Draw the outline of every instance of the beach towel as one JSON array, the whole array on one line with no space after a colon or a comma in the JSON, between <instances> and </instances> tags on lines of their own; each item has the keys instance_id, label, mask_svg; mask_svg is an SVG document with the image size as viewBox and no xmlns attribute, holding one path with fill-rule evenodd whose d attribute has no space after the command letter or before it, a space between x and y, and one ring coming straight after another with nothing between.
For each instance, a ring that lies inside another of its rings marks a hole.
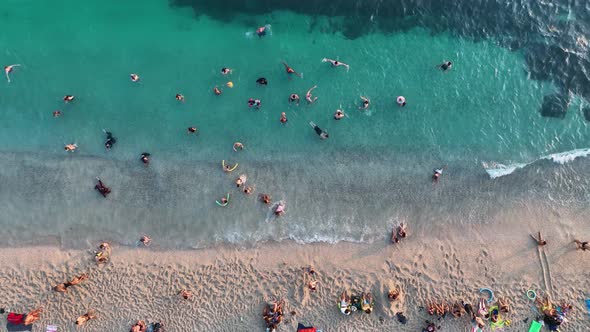
<instances>
[{"instance_id":1,"label":"beach towel","mask_svg":"<svg viewBox=\"0 0 590 332\"><path fill-rule=\"evenodd\" d=\"M542 326L543 326L540 322L536 321L533 321L528 331L531 332L537 332L541 331Z\"/></svg>"},{"instance_id":2,"label":"beach towel","mask_svg":"<svg viewBox=\"0 0 590 332\"><path fill-rule=\"evenodd\" d=\"M56 332L57 330L57 326L55 325L47 325L46 330L46 332Z\"/></svg>"},{"instance_id":3,"label":"beach towel","mask_svg":"<svg viewBox=\"0 0 590 332\"><path fill-rule=\"evenodd\" d=\"M590 299L586 299L585 301L588 313L590 314Z\"/></svg>"},{"instance_id":4,"label":"beach towel","mask_svg":"<svg viewBox=\"0 0 590 332\"><path fill-rule=\"evenodd\" d=\"M314 327L307 327L300 323L298 323L298 325L297 332L317 332L317 329Z\"/></svg>"},{"instance_id":5,"label":"beach towel","mask_svg":"<svg viewBox=\"0 0 590 332\"><path fill-rule=\"evenodd\" d=\"M13 324L9 322L6 324L6 328L8 332L17 332L32 331L32 325L28 325L26 326L22 324Z\"/></svg>"}]
</instances>

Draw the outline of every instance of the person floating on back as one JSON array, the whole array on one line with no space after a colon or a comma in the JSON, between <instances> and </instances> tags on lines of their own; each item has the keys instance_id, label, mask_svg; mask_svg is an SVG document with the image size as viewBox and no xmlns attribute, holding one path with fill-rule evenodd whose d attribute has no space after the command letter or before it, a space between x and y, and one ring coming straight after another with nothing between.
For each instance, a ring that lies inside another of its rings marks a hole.
<instances>
[{"instance_id":1,"label":"person floating on back","mask_svg":"<svg viewBox=\"0 0 590 332\"><path fill-rule=\"evenodd\" d=\"M334 60L326 58L324 58L323 57L322 62L329 62L331 63L333 67L343 66L346 67L347 71L349 70L349 65L338 61L339 60Z\"/></svg>"},{"instance_id":2,"label":"person floating on back","mask_svg":"<svg viewBox=\"0 0 590 332\"><path fill-rule=\"evenodd\" d=\"M310 121L309 123L316 133L321 139L325 139L329 138L329 133L328 135L327 131L323 130L319 127L313 122Z\"/></svg>"},{"instance_id":3,"label":"person floating on back","mask_svg":"<svg viewBox=\"0 0 590 332\"><path fill-rule=\"evenodd\" d=\"M13 71L14 67L17 67L21 65L19 64L13 64L4 67L5 74L8 82L9 83L11 82L9 74Z\"/></svg>"}]
</instances>

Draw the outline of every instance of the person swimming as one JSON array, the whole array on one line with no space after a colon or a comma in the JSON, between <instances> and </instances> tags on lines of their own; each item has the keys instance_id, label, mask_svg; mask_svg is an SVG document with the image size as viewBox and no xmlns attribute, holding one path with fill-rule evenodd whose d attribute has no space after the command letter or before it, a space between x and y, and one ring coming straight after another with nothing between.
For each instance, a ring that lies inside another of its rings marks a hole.
<instances>
[{"instance_id":1,"label":"person swimming","mask_svg":"<svg viewBox=\"0 0 590 332\"><path fill-rule=\"evenodd\" d=\"M287 62L282 61L282 63L284 66L287 73L288 74L294 74L301 78L302 78L302 74L301 74L297 72L286 63Z\"/></svg>"},{"instance_id":2,"label":"person swimming","mask_svg":"<svg viewBox=\"0 0 590 332\"><path fill-rule=\"evenodd\" d=\"M343 111L339 109L334 113L334 119L337 120L341 120L345 115Z\"/></svg>"},{"instance_id":3,"label":"person swimming","mask_svg":"<svg viewBox=\"0 0 590 332\"><path fill-rule=\"evenodd\" d=\"M259 37L260 38L264 36L266 36L267 32L267 28L266 26L262 26L256 29L256 33Z\"/></svg>"},{"instance_id":4,"label":"person swimming","mask_svg":"<svg viewBox=\"0 0 590 332\"><path fill-rule=\"evenodd\" d=\"M310 125L318 135L321 139L325 139L329 138L327 131L323 130L314 123L315 122L310 121L309 123Z\"/></svg>"},{"instance_id":5,"label":"person swimming","mask_svg":"<svg viewBox=\"0 0 590 332\"><path fill-rule=\"evenodd\" d=\"M296 102L298 106L299 104L300 98L298 94L294 93L289 96L289 101L290 103L292 102Z\"/></svg>"},{"instance_id":6,"label":"person swimming","mask_svg":"<svg viewBox=\"0 0 590 332\"><path fill-rule=\"evenodd\" d=\"M69 103L67 102L72 102L75 98L75 96L71 95L67 95L63 97L64 102Z\"/></svg>"},{"instance_id":7,"label":"person swimming","mask_svg":"<svg viewBox=\"0 0 590 332\"><path fill-rule=\"evenodd\" d=\"M221 70L221 74L223 75L227 75L232 73L232 69L224 67Z\"/></svg>"},{"instance_id":8,"label":"person swimming","mask_svg":"<svg viewBox=\"0 0 590 332\"><path fill-rule=\"evenodd\" d=\"M433 182L437 183L440 177L442 176L445 166L439 168L437 168L433 170L433 173L432 178Z\"/></svg>"},{"instance_id":9,"label":"person swimming","mask_svg":"<svg viewBox=\"0 0 590 332\"><path fill-rule=\"evenodd\" d=\"M363 110L365 109L369 109L368 108L370 105L370 99L366 97L362 96L360 96L362 103L360 107L358 108Z\"/></svg>"},{"instance_id":10,"label":"person swimming","mask_svg":"<svg viewBox=\"0 0 590 332\"><path fill-rule=\"evenodd\" d=\"M442 71L446 71L451 69L452 67L452 63L451 61L447 61L445 60L442 64L438 65L438 69L439 67Z\"/></svg>"},{"instance_id":11,"label":"person swimming","mask_svg":"<svg viewBox=\"0 0 590 332\"><path fill-rule=\"evenodd\" d=\"M150 161L150 154L145 152L141 154L140 159L145 165L148 165Z\"/></svg>"},{"instance_id":12,"label":"person swimming","mask_svg":"<svg viewBox=\"0 0 590 332\"><path fill-rule=\"evenodd\" d=\"M285 213L285 203L281 201L281 202L278 203L274 211L275 216L283 216Z\"/></svg>"},{"instance_id":13,"label":"person swimming","mask_svg":"<svg viewBox=\"0 0 590 332\"><path fill-rule=\"evenodd\" d=\"M58 117L62 115L62 112L58 110L57 110L52 113L53 115L53 117Z\"/></svg>"},{"instance_id":14,"label":"person swimming","mask_svg":"<svg viewBox=\"0 0 590 332\"><path fill-rule=\"evenodd\" d=\"M260 193L259 199L265 204L270 204L271 202L271 196L269 194L263 193L261 195Z\"/></svg>"},{"instance_id":15,"label":"person swimming","mask_svg":"<svg viewBox=\"0 0 590 332\"><path fill-rule=\"evenodd\" d=\"M117 141L115 137L111 134L113 133L107 131L103 129L103 132L107 135L106 140L104 144L106 149L108 150L112 148L112 147L116 142Z\"/></svg>"},{"instance_id":16,"label":"person swimming","mask_svg":"<svg viewBox=\"0 0 590 332\"><path fill-rule=\"evenodd\" d=\"M4 67L5 74L8 82L9 83L11 82L9 74L12 72L15 67L18 67L22 65L18 64L13 64Z\"/></svg>"},{"instance_id":17,"label":"person swimming","mask_svg":"<svg viewBox=\"0 0 590 332\"><path fill-rule=\"evenodd\" d=\"M221 95L222 93L222 92L217 86L213 88L213 91L215 95Z\"/></svg>"},{"instance_id":18,"label":"person swimming","mask_svg":"<svg viewBox=\"0 0 590 332\"><path fill-rule=\"evenodd\" d=\"M406 105L406 100L404 96L398 96L396 100L397 104L401 107L407 106Z\"/></svg>"},{"instance_id":19,"label":"person swimming","mask_svg":"<svg viewBox=\"0 0 590 332\"><path fill-rule=\"evenodd\" d=\"M185 101L185 97L181 94L176 94L175 99L176 97L176 100L183 102Z\"/></svg>"},{"instance_id":20,"label":"person swimming","mask_svg":"<svg viewBox=\"0 0 590 332\"><path fill-rule=\"evenodd\" d=\"M247 181L247 176L245 174L241 174L236 180L235 182L237 187L241 187L243 184L244 186Z\"/></svg>"},{"instance_id":21,"label":"person swimming","mask_svg":"<svg viewBox=\"0 0 590 332\"><path fill-rule=\"evenodd\" d=\"M248 106L251 107L260 108L261 104L261 100L257 99L249 98L248 102Z\"/></svg>"},{"instance_id":22,"label":"person swimming","mask_svg":"<svg viewBox=\"0 0 590 332\"><path fill-rule=\"evenodd\" d=\"M334 60L326 58L324 58L323 57L322 62L327 62L331 63L333 67L343 66L346 67L347 71L349 70L349 65L338 61L339 60Z\"/></svg>"},{"instance_id":23,"label":"person swimming","mask_svg":"<svg viewBox=\"0 0 590 332\"><path fill-rule=\"evenodd\" d=\"M317 85L315 85L315 86L308 90L308 92L306 94L306 99L309 105L315 102L318 98L319 97L312 97L312 91L317 88Z\"/></svg>"},{"instance_id":24,"label":"person swimming","mask_svg":"<svg viewBox=\"0 0 590 332\"><path fill-rule=\"evenodd\" d=\"M287 113L283 112L281 113L280 122L284 124L287 123L288 119L287 120L286 114Z\"/></svg>"},{"instance_id":25,"label":"person swimming","mask_svg":"<svg viewBox=\"0 0 590 332\"><path fill-rule=\"evenodd\" d=\"M266 78L262 77L261 77L256 80L256 82L257 84L262 85L268 85L268 82Z\"/></svg>"},{"instance_id":26,"label":"person swimming","mask_svg":"<svg viewBox=\"0 0 590 332\"><path fill-rule=\"evenodd\" d=\"M130 78L132 82L139 82L140 78L137 74L133 73L131 75L130 73Z\"/></svg>"},{"instance_id":27,"label":"person swimming","mask_svg":"<svg viewBox=\"0 0 590 332\"><path fill-rule=\"evenodd\" d=\"M74 144L69 144L65 145L64 150L70 152L74 152L77 148L78 147L76 143L72 143Z\"/></svg>"},{"instance_id":28,"label":"person swimming","mask_svg":"<svg viewBox=\"0 0 590 332\"><path fill-rule=\"evenodd\" d=\"M111 189L105 186L101 179L97 177L96 179L98 182L95 186L95 190L99 191L100 195L101 194L105 199L110 192L111 194Z\"/></svg>"},{"instance_id":29,"label":"person swimming","mask_svg":"<svg viewBox=\"0 0 590 332\"><path fill-rule=\"evenodd\" d=\"M233 150L237 152L239 150L237 149L242 150L244 149L244 145L240 142L235 142L233 145Z\"/></svg>"},{"instance_id":30,"label":"person swimming","mask_svg":"<svg viewBox=\"0 0 590 332\"><path fill-rule=\"evenodd\" d=\"M194 133L198 132L197 131L197 128L195 127L188 127L187 130L189 134Z\"/></svg>"}]
</instances>

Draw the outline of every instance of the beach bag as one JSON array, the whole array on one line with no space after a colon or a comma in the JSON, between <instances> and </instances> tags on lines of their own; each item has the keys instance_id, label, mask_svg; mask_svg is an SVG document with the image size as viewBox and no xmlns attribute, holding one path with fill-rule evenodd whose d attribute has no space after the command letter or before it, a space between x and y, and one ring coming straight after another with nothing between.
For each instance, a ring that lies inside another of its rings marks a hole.
<instances>
[{"instance_id":1,"label":"beach bag","mask_svg":"<svg viewBox=\"0 0 590 332\"><path fill-rule=\"evenodd\" d=\"M317 329L314 327L307 327L300 323L298 323L298 325L297 332L317 332Z\"/></svg>"},{"instance_id":2,"label":"beach bag","mask_svg":"<svg viewBox=\"0 0 590 332\"><path fill-rule=\"evenodd\" d=\"M25 315L23 314L19 314L11 312L8 314L7 321L10 323L15 325L22 324L24 321Z\"/></svg>"}]
</instances>

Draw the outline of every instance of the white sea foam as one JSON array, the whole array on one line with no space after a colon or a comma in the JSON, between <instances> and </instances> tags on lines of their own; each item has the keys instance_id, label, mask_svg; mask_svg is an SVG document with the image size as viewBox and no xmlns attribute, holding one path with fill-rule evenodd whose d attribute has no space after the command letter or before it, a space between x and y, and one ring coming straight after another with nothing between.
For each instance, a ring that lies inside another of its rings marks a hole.
<instances>
[{"instance_id":1,"label":"white sea foam","mask_svg":"<svg viewBox=\"0 0 590 332\"><path fill-rule=\"evenodd\" d=\"M492 179L507 175L512 174L515 170L523 168L540 160L550 160L555 163L563 165L564 164L572 161L580 157L587 157L590 153L590 148L583 149L578 149L557 153L544 156L534 161L527 163L515 163L507 165L500 163L492 162L488 163L486 162L482 162L482 165L488 174Z\"/></svg>"}]
</instances>

